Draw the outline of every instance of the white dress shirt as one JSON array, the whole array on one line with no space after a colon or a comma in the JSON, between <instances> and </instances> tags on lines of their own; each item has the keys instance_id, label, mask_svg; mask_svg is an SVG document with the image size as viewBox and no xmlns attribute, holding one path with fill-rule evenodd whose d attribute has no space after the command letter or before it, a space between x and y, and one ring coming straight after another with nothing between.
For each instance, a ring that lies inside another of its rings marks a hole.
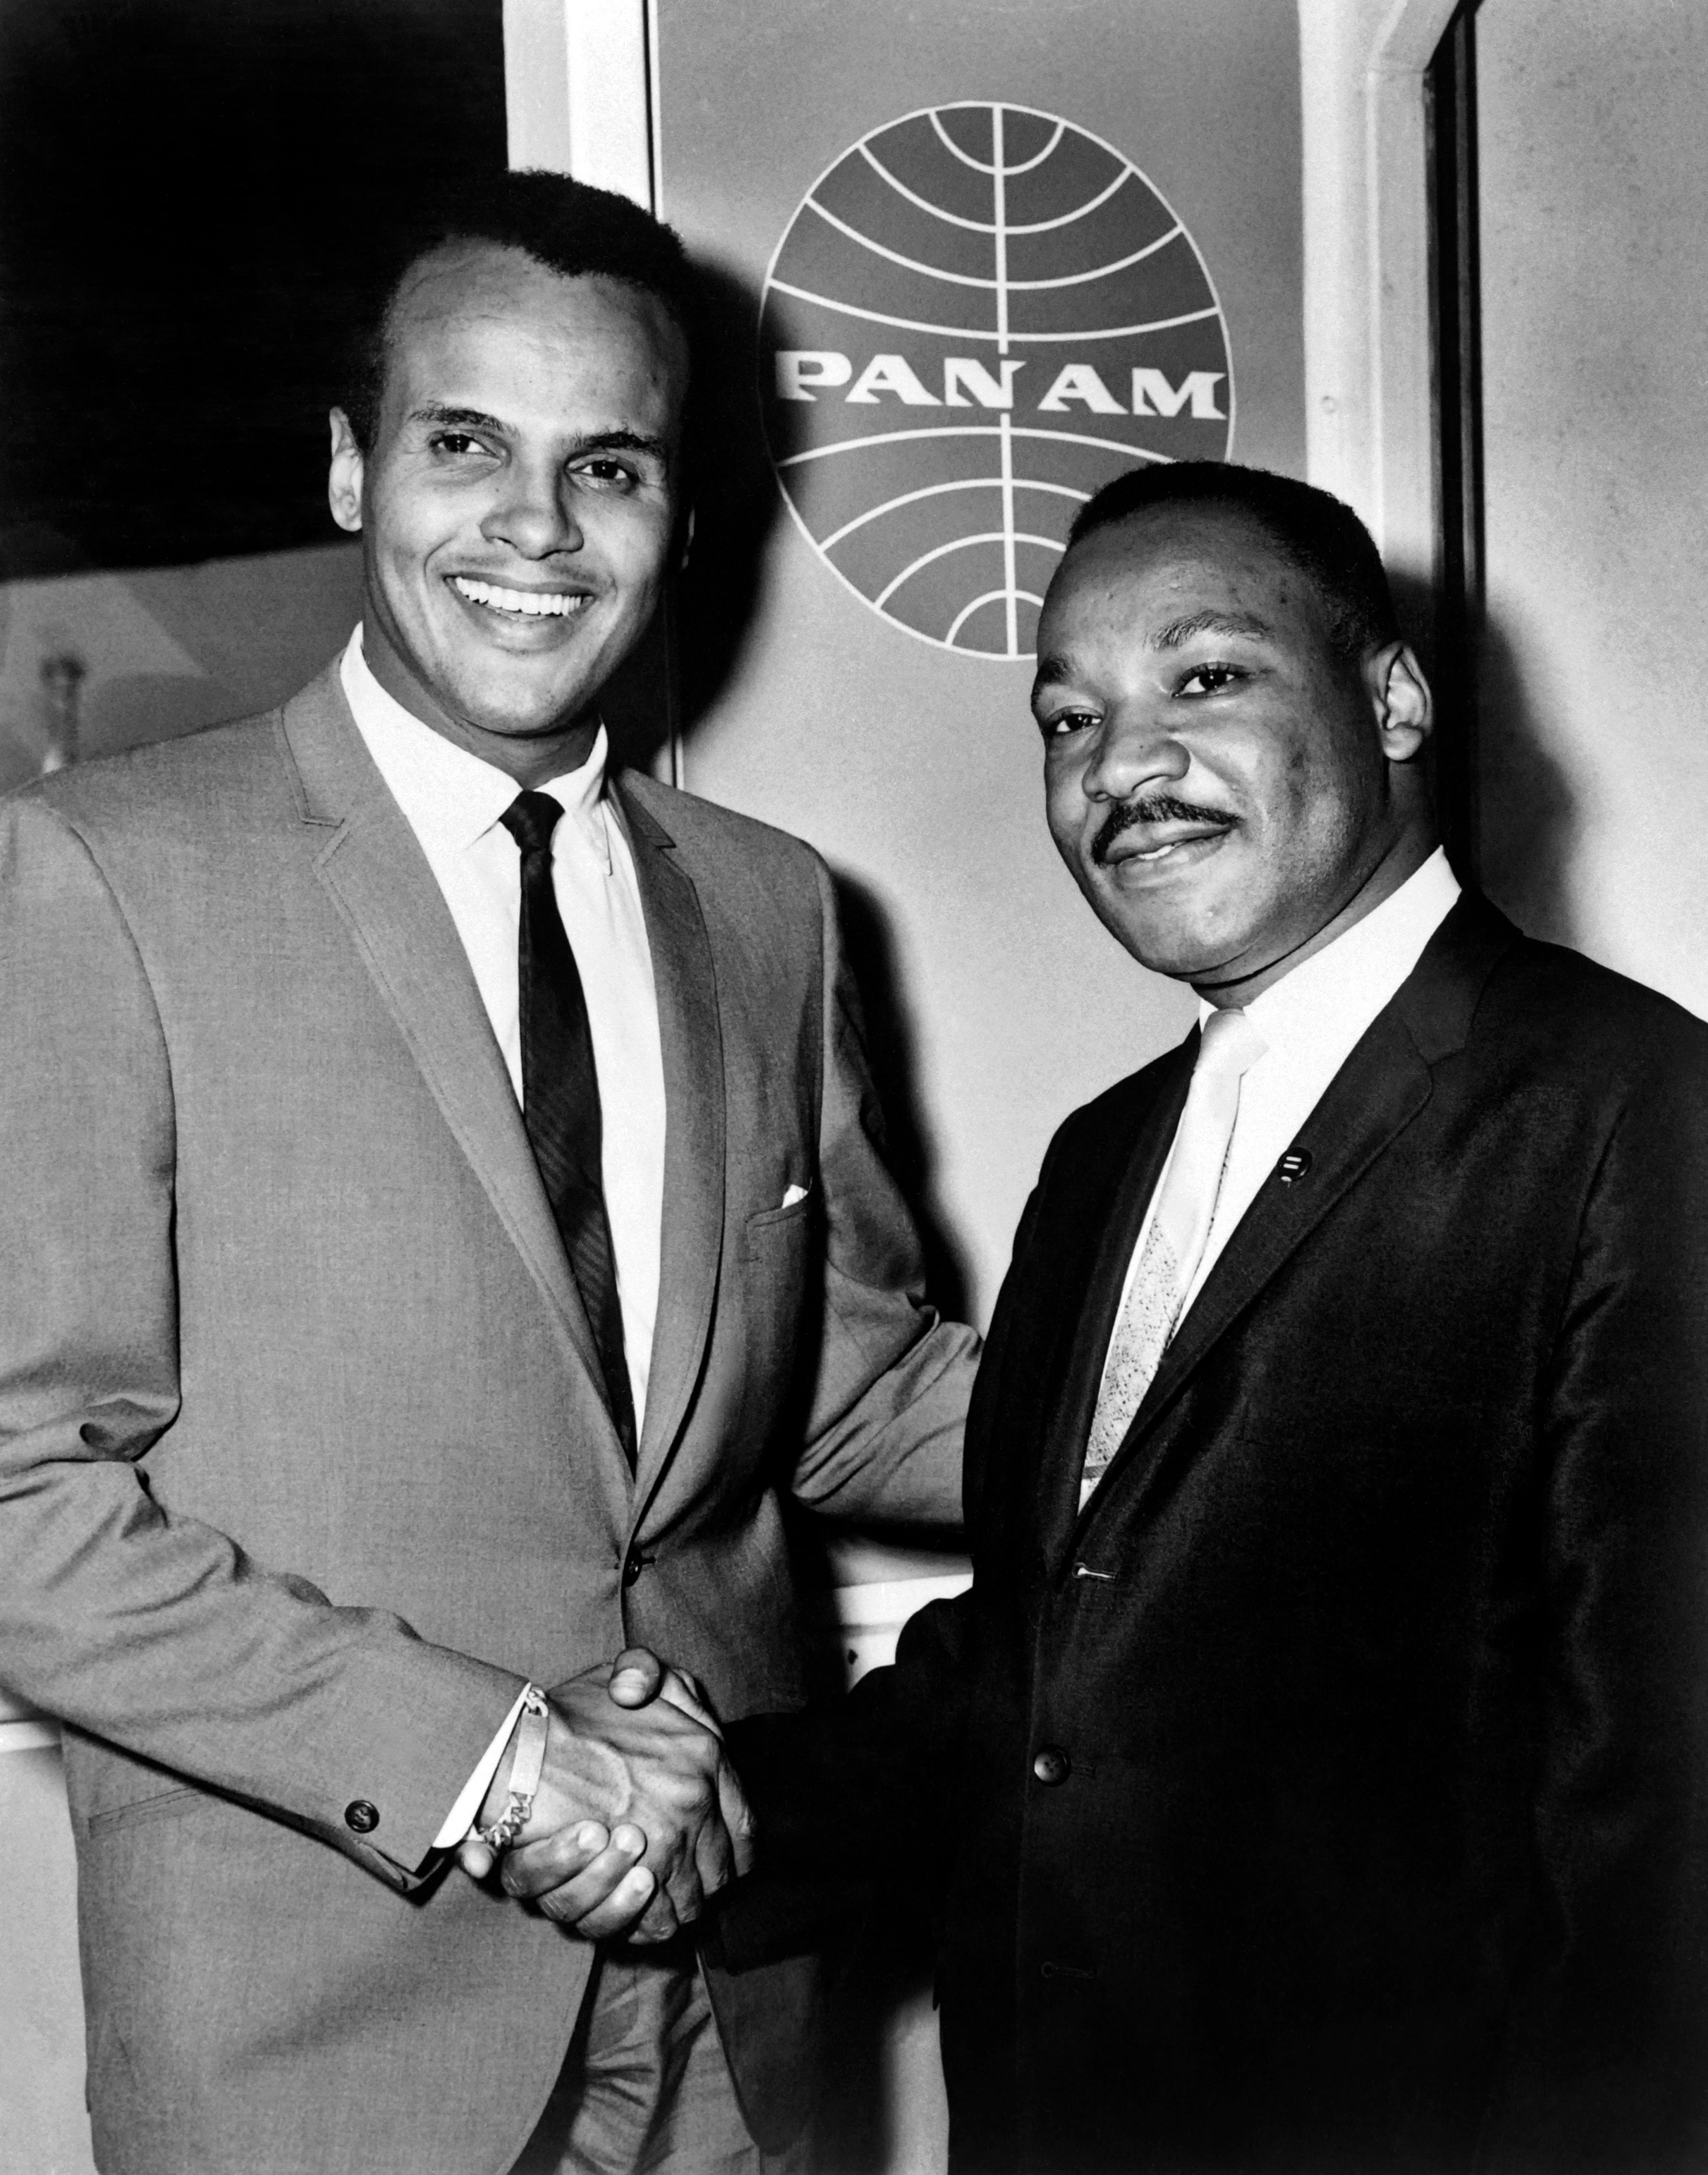
<instances>
[{"instance_id":1,"label":"white dress shirt","mask_svg":"<svg viewBox=\"0 0 1708 2175\"><path fill-rule=\"evenodd\" d=\"M609 742L602 724L586 763L541 785L566 811L552 838L556 898L585 994L604 1121L601 1168L637 1431L644 1415L659 1283L666 1110L662 1053L653 969L632 849L616 805L605 787ZM420 844L450 911L519 1104L523 1097L518 961L521 892L519 847L500 820L520 790L515 780L415 719L381 686L366 662L359 624L341 659L341 682L361 738ZM435 1841L436 1848L453 1846L472 1825L521 1709L519 1699Z\"/></svg>"},{"instance_id":2,"label":"white dress shirt","mask_svg":"<svg viewBox=\"0 0 1708 2175\"><path fill-rule=\"evenodd\" d=\"M1239 1222L1354 1048L1412 971L1429 941L1459 897L1461 887L1439 848L1394 893L1326 946L1293 968L1244 1008L1267 1046L1242 1077L1236 1120L1209 1234L1183 1305L1182 1321ZM1138 1236L1122 1292L1123 1308L1168 1169L1165 1163ZM1201 1022L1214 1008L1204 1004Z\"/></svg>"},{"instance_id":3,"label":"white dress shirt","mask_svg":"<svg viewBox=\"0 0 1708 2175\"><path fill-rule=\"evenodd\" d=\"M552 842L556 897L585 995L604 1119L601 1169L637 1429L644 1415L659 1281L665 1125L664 1070L653 965L631 845L605 781L609 744L603 725L583 766L539 787L565 807ZM515 780L415 719L382 687L366 663L359 625L341 660L342 683L363 740L422 849L450 910L517 1096L523 1097L519 991L520 850L501 819L520 790Z\"/></svg>"}]
</instances>

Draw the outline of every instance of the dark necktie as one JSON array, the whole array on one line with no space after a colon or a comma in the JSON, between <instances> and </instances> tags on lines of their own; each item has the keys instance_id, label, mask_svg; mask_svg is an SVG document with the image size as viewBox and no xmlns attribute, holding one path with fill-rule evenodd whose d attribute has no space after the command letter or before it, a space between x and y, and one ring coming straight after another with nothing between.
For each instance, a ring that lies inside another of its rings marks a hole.
<instances>
[{"instance_id":1,"label":"dark necktie","mask_svg":"<svg viewBox=\"0 0 1708 2175\"><path fill-rule=\"evenodd\" d=\"M556 903L550 840L563 809L550 795L525 790L501 819L522 850L518 970L524 1120L528 1136L599 1348L610 1413L632 1465L636 1456L636 1430L611 1239L601 1182L602 1120L594 1050L583 984Z\"/></svg>"}]
</instances>

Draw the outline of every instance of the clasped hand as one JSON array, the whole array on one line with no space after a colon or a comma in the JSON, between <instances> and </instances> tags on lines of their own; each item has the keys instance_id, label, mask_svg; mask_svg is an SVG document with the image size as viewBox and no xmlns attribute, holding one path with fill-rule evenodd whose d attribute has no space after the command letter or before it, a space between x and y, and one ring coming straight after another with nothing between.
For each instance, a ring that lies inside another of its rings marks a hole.
<instances>
[{"instance_id":1,"label":"clasped hand","mask_svg":"<svg viewBox=\"0 0 1708 2175\"><path fill-rule=\"evenodd\" d=\"M545 1760L529 1820L497 1866L503 1888L586 1938L661 1942L698 1917L705 1899L750 1868L753 1819L698 1685L643 1649L631 1649L615 1660L550 1689ZM470 1839L457 1852L465 1872L482 1879L492 1871L496 1856L487 1846ZM480 1815L483 1826L496 1819L507 1800L510 1755L506 1753Z\"/></svg>"}]
</instances>

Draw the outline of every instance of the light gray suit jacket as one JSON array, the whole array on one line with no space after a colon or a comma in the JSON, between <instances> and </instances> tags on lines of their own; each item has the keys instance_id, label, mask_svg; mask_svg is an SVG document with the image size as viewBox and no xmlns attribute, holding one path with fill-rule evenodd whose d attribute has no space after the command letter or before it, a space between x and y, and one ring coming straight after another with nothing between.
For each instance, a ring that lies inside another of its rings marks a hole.
<instances>
[{"instance_id":1,"label":"light gray suit jacket","mask_svg":"<svg viewBox=\"0 0 1708 2175\"><path fill-rule=\"evenodd\" d=\"M64 774L0 806L0 1678L67 1721L97 2156L111 2174L475 2175L507 2169L538 2116L564 2052L589 1966L587 1946L430 1859L431 1841L525 1675L551 1684L641 1641L698 1673L726 1716L796 1703L801 1655L778 1492L835 1515L931 1521L953 1515L973 1341L923 1304L916 1238L884 1164L823 865L796 840L632 774L619 780L654 955L669 1105L660 1302L646 1418L632 1478L598 1390L598 1360L506 1074L451 918L414 837L371 762L330 670L278 713ZM787 2043L724 2016L732 2064L758 2126Z\"/></svg>"}]
</instances>

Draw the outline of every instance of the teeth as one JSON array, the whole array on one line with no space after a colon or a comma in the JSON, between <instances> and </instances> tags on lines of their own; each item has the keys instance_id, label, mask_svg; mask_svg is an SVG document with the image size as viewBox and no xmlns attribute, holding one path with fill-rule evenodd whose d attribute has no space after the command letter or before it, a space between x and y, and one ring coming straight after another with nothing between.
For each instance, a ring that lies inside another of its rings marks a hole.
<instances>
[{"instance_id":1,"label":"teeth","mask_svg":"<svg viewBox=\"0 0 1708 2175\"><path fill-rule=\"evenodd\" d=\"M569 616L584 607L589 600L583 594L525 592L507 588L458 575L452 578L453 586L469 600L496 610L523 616Z\"/></svg>"},{"instance_id":2,"label":"teeth","mask_svg":"<svg viewBox=\"0 0 1708 2175\"><path fill-rule=\"evenodd\" d=\"M1141 860L1152 861L1160 859L1175 849L1175 842L1171 842L1155 849L1141 851L1134 857Z\"/></svg>"}]
</instances>

